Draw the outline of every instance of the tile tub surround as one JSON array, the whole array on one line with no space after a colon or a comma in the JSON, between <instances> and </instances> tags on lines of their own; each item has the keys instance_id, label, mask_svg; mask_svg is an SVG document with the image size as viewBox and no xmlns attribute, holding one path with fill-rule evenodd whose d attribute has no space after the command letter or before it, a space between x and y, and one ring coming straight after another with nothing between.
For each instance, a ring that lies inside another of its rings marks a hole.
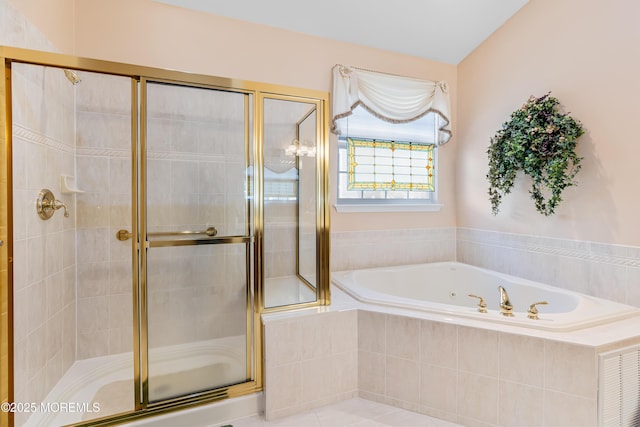
<instances>
[{"instance_id":1,"label":"tile tub surround","mask_svg":"<svg viewBox=\"0 0 640 427\"><path fill-rule=\"evenodd\" d=\"M350 232L331 232L331 267L332 271L352 270L365 268L444 261L456 261L456 227L436 228L356 231Z\"/></svg>"},{"instance_id":2,"label":"tile tub surround","mask_svg":"<svg viewBox=\"0 0 640 427\"><path fill-rule=\"evenodd\" d=\"M595 426L597 419L597 363L596 350L591 347L434 321L360 310L358 314L359 395L368 399L400 407L466 425L509 426L564 426L568 425Z\"/></svg>"},{"instance_id":3,"label":"tile tub surround","mask_svg":"<svg viewBox=\"0 0 640 427\"><path fill-rule=\"evenodd\" d=\"M338 271L442 261L457 261L586 294L634 306L640 307L640 246L629 246L532 235L517 234L459 227L383 230L372 230L331 233L331 270Z\"/></svg>"},{"instance_id":4,"label":"tile tub surround","mask_svg":"<svg viewBox=\"0 0 640 427\"><path fill-rule=\"evenodd\" d=\"M640 247L620 245L528 235L464 228L458 228L456 233L457 261L497 271L586 294L618 302L640 307Z\"/></svg>"},{"instance_id":5,"label":"tile tub surround","mask_svg":"<svg viewBox=\"0 0 640 427\"><path fill-rule=\"evenodd\" d=\"M265 376L266 417L271 420L346 399L353 395L468 426L564 426L569 425L592 426L597 425L598 354L639 342L640 317L573 332L557 333L465 320L454 323L447 316L424 314L359 303L333 286L332 306L263 315L266 347ZM353 359L354 348L358 356Z\"/></svg>"}]
</instances>

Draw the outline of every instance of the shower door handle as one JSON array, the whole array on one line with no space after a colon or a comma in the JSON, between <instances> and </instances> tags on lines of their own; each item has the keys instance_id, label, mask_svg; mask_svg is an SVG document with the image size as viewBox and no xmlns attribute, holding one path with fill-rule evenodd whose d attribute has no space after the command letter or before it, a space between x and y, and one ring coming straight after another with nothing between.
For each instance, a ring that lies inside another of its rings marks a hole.
<instances>
[{"instance_id":1,"label":"shower door handle","mask_svg":"<svg viewBox=\"0 0 640 427\"><path fill-rule=\"evenodd\" d=\"M174 236L197 235L205 235L209 237L213 237L217 235L217 229L212 226L204 230L200 231L187 231L165 232L157 232L147 233L147 236ZM116 234L116 238L121 241L125 241L132 238L133 234L127 230L121 229Z\"/></svg>"},{"instance_id":2,"label":"shower door handle","mask_svg":"<svg viewBox=\"0 0 640 427\"><path fill-rule=\"evenodd\" d=\"M132 233L124 229L120 229L116 234L116 238L121 241L125 241L131 238L132 238Z\"/></svg>"}]
</instances>

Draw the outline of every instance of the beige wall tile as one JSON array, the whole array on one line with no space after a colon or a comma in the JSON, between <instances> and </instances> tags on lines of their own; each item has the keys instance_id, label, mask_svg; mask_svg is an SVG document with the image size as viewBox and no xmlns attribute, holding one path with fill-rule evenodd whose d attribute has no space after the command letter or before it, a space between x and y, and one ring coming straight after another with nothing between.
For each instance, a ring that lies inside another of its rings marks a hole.
<instances>
[{"instance_id":1,"label":"beige wall tile","mask_svg":"<svg viewBox=\"0 0 640 427\"><path fill-rule=\"evenodd\" d=\"M331 364L329 368L332 372L334 387L332 391L332 395L335 396L346 393L347 394L356 395L358 388L358 373L359 359L357 350L352 352L340 353L332 356Z\"/></svg>"},{"instance_id":2,"label":"beige wall tile","mask_svg":"<svg viewBox=\"0 0 640 427\"><path fill-rule=\"evenodd\" d=\"M544 406L543 410L544 416L543 425L546 427L564 427L568 426L595 427L597 424L597 403L595 399L588 399L577 396L546 390L544 396Z\"/></svg>"},{"instance_id":3,"label":"beige wall tile","mask_svg":"<svg viewBox=\"0 0 640 427\"><path fill-rule=\"evenodd\" d=\"M386 374L386 356L381 353L376 353L360 350L358 353L358 386L359 390L381 395L385 394Z\"/></svg>"},{"instance_id":4,"label":"beige wall tile","mask_svg":"<svg viewBox=\"0 0 640 427\"><path fill-rule=\"evenodd\" d=\"M567 393L591 399L595 399L597 390L597 363L595 351L591 348L548 340L545 345L545 388L551 390Z\"/></svg>"},{"instance_id":5,"label":"beige wall tile","mask_svg":"<svg viewBox=\"0 0 640 427\"><path fill-rule=\"evenodd\" d=\"M109 354L108 341L108 330L90 331L78 329L77 338L77 360L101 356Z\"/></svg>"},{"instance_id":6,"label":"beige wall tile","mask_svg":"<svg viewBox=\"0 0 640 427\"><path fill-rule=\"evenodd\" d=\"M330 339L331 353L335 354L347 352L352 353L358 350L358 310L348 310L346 311L336 312L336 314L329 317L327 326L332 332Z\"/></svg>"},{"instance_id":7,"label":"beige wall tile","mask_svg":"<svg viewBox=\"0 0 640 427\"><path fill-rule=\"evenodd\" d=\"M332 324L331 319L339 314L334 312L329 312L305 317L296 322L300 325L302 341L298 344L300 347L301 357L303 360L321 357L326 357L332 354L331 343L333 334L337 331L331 327Z\"/></svg>"},{"instance_id":8,"label":"beige wall tile","mask_svg":"<svg viewBox=\"0 0 640 427\"><path fill-rule=\"evenodd\" d=\"M421 404L436 410L449 413L455 413L457 410L457 395L458 391L457 370L439 366L422 364L420 367L420 402Z\"/></svg>"},{"instance_id":9,"label":"beige wall tile","mask_svg":"<svg viewBox=\"0 0 640 427\"><path fill-rule=\"evenodd\" d=\"M543 387L544 377L544 340L525 336L510 334L500 334L500 379L539 387Z\"/></svg>"},{"instance_id":10,"label":"beige wall tile","mask_svg":"<svg viewBox=\"0 0 640 427\"><path fill-rule=\"evenodd\" d=\"M499 381L493 378L460 371L458 375L458 412L459 416L495 425L498 420Z\"/></svg>"},{"instance_id":11,"label":"beige wall tile","mask_svg":"<svg viewBox=\"0 0 640 427\"><path fill-rule=\"evenodd\" d=\"M273 367L290 364L297 361L301 360L301 345L303 337L303 333L300 322L291 319L291 321L273 322L268 322L265 326L265 364L269 367Z\"/></svg>"},{"instance_id":12,"label":"beige wall tile","mask_svg":"<svg viewBox=\"0 0 640 427\"><path fill-rule=\"evenodd\" d=\"M497 332L482 329L465 327L458 328L458 366L460 370L477 374L489 376L497 378L499 374L499 357L498 334Z\"/></svg>"},{"instance_id":13,"label":"beige wall tile","mask_svg":"<svg viewBox=\"0 0 640 427\"><path fill-rule=\"evenodd\" d=\"M450 368L457 369L458 357L458 333L457 326L450 324L424 320L421 321L420 340L420 363Z\"/></svg>"},{"instance_id":14,"label":"beige wall tile","mask_svg":"<svg viewBox=\"0 0 640 427\"><path fill-rule=\"evenodd\" d=\"M415 404L419 402L419 378L418 363L410 360L387 356L386 363L385 395L393 399Z\"/></svg>"},{"instance_id":15,"label":"beige wall tile","mask_svg":"<svg viewBox=\"0 0 640 427\"><path fill-rule=\"evenodd\" d=\"M420 326L420 320L413 318L403 316L387 315L386 342L386 351L387 355L410 360L417 362L419 358Z\"/></svg>"},{"instance_id":16,"label":"beige wall tile","mask_svg":"<svg viewBox=\"0 0 640 427\"><path fill-rule=\"evenodd\" d=\"M110 329L115 328L125 328L130 327L133 323L133 314L132 293L124 293L122 294L110 295L108 299L108 326Z\"/></svg>"},{"instance_id":17,"label":"beige wall tile","mask_svg":"<svg viewBox=\"0 0 640 427\"><path fill-rule=\"evenodd\" d=\"M381 313L372 312L364 310L358 310L358 349L371 352L384 353L386 352L386 315Z\"/></svg>"},{"instance_id":18,"label":"beige wall tile","mask_svg":"<svg viewBox=\"0 0 640 427\"><path fill-rule=\"evenodd\" d=\"M78 302L78 327L79 331L90 331L107 330L108 328L109 312L109 299L105 296L80 298Z\"/></svg>"},{"instance_id":19,"label":"beige wall tile","mask_svg":"<svg viewBox=\"0 0 640 427\"><path fill-rule=\"evenodd\" d=\"M522 426L533 427L543 427L543 401L544 389L506 381L500 381L498 423L499 427L518 427Z\"/></svg>"},{"instance_id":20,"label":"beige wall tile","mask_svg":"<svg viewBox=\"0 0 640 427\"><path fill-rule=\"evenodd\" d=\"M291 364L276 366L271 366L265 373L265 414L268 420L271 414L282 409L299 406L302 401L302 371L300 363Z\"/></svg>"},{"instance_id":21,"label":"beige wall tile","mask_svg":"<svg viewBox=\"0 0 640 427\"><path fill-rule=\"evenodd\" d=\"M304 360L300 363L301 369L302 384L301 397L302 402L309 402L328 398L337 392L337 385L335 382L336 377L335 373L332 369L334 365L332 356L329 356L320 358L308 360Z\"/></svg>"}]
</instances>

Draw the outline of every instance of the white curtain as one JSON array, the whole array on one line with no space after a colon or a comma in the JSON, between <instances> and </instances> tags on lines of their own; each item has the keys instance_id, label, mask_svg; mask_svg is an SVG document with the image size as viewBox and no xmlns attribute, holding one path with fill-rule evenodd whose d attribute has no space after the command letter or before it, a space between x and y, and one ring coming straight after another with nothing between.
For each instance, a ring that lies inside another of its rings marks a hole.
<instances>
[{"instance_id":1,"label":"white curtain","mask_svg":"<svg viewBox=\"0 0 640 427\"><path fill-rule=\"evenodd\" d=\"M441 118L437 144L442 145L449 141L451 136L450 123L450 102L447 84L442 81L435 82L369 71L342 65L335 65L333 70L332 110L331 131L341 135L344 119L351 115L356 107L361 106L380 119L392 123L407 123L420 118L431 112L437 113Z\"/></svg>"}]
</instances>

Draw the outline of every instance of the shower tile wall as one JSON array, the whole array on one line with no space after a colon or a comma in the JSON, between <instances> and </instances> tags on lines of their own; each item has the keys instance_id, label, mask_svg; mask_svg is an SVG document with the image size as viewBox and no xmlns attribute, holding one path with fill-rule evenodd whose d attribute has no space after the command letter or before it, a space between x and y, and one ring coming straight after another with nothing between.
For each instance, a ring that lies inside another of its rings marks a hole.
<instances>
[{"instance_id":1,"label":"shower tile wall","mask_svg":"<svg viewBox=\"0 0 640 427\"><path fill-rule=\"evenodd\" d=\"M76 232L75 227L76 213L74 195L60 193L60 174L74 175L74 89L61 70L18 64L13 66L14 107L13 111L14 265L14 362L15 400L19 402L40 402L75 360L76 297L75 250ZM56 211L54 216L45 222L36 214L35 203L38 194L43 187L49 189L69 207L70 217L65 219L63 210ZM22 422L25 414L19 414L16 422Z\"/></svg>"},{"instance_id":2,"label":"shower tile wall","mask_svg":"<svg viewBox=\"0 0 640 427\"><path fill-rule=\"evenodd\" d=\"M15 401L30 402L41 400L75 360L75 240L73 198L63 196L71 209L71 218L63 218L61 211L46 223L38 218L35 211L35 199L43 185L55 191L57 196L59 172L73 174L73 89L60 70L44 72L42 68L15 65L13 69L14 91L14 100L21 99L20 103L14 106L13 118L15 126L13 130L14 172L14 367ZM0 45L48 51L56 51L51 42L6 0L0 0ZM28 413L16 413L15 425L22 425L28 417Z\"/></svg>"},{"instance_id":3,"label":"shower tile wall","mask_svg":"<svg viewBox=\"0 0 640 427\"><path fill-rule=\"evenodd\" d=\"M76 138L77 170L76 185L83 192L76 196L77 203L78 321L77 337L78 341L78 359L132 351L133 341L132 328L131 241L119 242L115 236L118 229L131 230L131 87L129 79L92 73L81 73L82 82L76 86L77 96L76 113L77 123Z\"/></svg>"},{"instance_id":4,"label":"shower tile wall","mask_svg":"<svg viewBox=\"0 0 640 427\"><path fill-rule=\"evenodd\" d=\"M244 235L247 216L245 188L245 152L244 95L239 94L150 84L148 103L148 227L150 232L161 231L203 230L210 226L215 226L219 236ZM148 261L149 333L150 346L154 348L239 335L246 333L246 253L244 244L228 245L204 245L150 249ZM194 325L208 325L195 329Z\"/></svg>"},{"instance_id":5,"label":"shower tile wall","mask_svg":"<svg viewBox=\"0 0 640 427\"><path fill-rule=\"evenodd\" d=\"M266 99L264 106L265 110L264 149L265 182L264 225L264 273L265 279L280 277L296 276L296 229L298 225L298 200L269 200L277 199L279 195L277 189L279 185L290 183L290 180L297 179L296 162L295 157L285 155L285 147L296 138L296 122L311 108L306 104L280 100Z\"/></svg>"},{"instance_id":6,"label":"shower tile wall","mask_svg":"<svg viewBox=\"0 0 640 427\"><path fill-rule=\"evenodd\" d=\"M269 219L264 226L265 275L265 279L269 278L293 276L296 274L296 213L297 206L295 202L275 202L273 203L265 202L264 210L265 214L265 218Z\"/></svg>"}]
</instances>

